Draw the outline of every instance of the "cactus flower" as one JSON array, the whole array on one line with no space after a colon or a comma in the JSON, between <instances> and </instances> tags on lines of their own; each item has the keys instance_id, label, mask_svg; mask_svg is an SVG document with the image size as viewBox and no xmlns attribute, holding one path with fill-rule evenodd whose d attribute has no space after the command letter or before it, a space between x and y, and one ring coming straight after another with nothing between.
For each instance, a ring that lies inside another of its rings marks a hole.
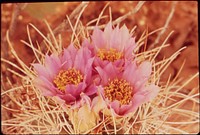
<instances>
[{"instance_id":1,"label":"cactus flower","mask_svg":"<svg viewBox=\"0 0 200 135\"><path fill-rule=\"evenodd\" d=\"M124 68L122 69L117 68L116 66L111 63L107 64L104 68L98 67L96 67L97 72L99 73L101 82L99 86L100 88L100 94L106 103L108 107L114 110L115 114L119 116L123 116L129 113L134 111L143 103L147 102L151 100L158 94L159 88L159 87L154 84L153 83L148 85L147 83L148 79L149 78L152 71L152 67L150 62L146 61L145 61L139 65L137 65L135 61L131 62L126 62Z\"/></svg>"},{"instance_id":2,"label":"cactus flower","mask_svg":"<svg viewBox=\"0 0 200 135\"><path fill-rule=\"evenodd\" d=\"M91 51L86 47L82 47L79 49L77 49L71 44L68 48L64 49L63 53L58 55L54 54L53 54L49 56L47 55L45 56L44 65L38 63L33 65L35 72L36 70L37 76L34 81L35 83L35 87L39 89L42 93L45 96L49 96L53 97L56 96L65 101L66 104L71 105L78 104L81 99L80 93L84 93L88 96L92 95L97 92L96 91L96 86L94 86L91 79L92 79L92 66L94 58L91 55Z\"/></svg>"},{"instance_id":3,"label":"cactus flower","mask_svg":"<svg viewBox=\"0 0 200 135\"><path fill-rule=\"evenodd\" d=\"M111 62L118 66L122 66L123 65L125 60L132 60L134 56L133 54L132 54L135 47L136 47L135 38L134 39L125 25L123 25L120 29L118 25L117 27L113 29L112 26L111 22L109 22L106 26L103 32L102 30L101 30L96 26L91 37L92 39L91 43L93 46L94 54L95 54L97 58L95 60L95 65L103 67L104 66Z\"/></svg>"}]
</instances>

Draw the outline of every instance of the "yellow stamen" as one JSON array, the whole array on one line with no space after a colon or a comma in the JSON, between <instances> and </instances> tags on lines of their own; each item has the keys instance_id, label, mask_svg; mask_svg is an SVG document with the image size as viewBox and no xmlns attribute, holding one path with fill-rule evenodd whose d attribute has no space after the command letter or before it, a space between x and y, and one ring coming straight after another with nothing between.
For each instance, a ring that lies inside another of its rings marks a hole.
<instances>
[{"instance_id":1,"label":"yellow stamen","mask_svg":"<svg viewBox=\"0 0 200 135\"><path fill-rule=\"evenodd\" d=\"M131 100L133 94L132 89L133 91L132 85L131 87L130 83L123 79L116 79L118 78L115 79L111 81L109 81L108 85L104 87L104 91L105 97L109 99L111 101L118 100L122 106L123 105L128 104Z\"/></svg>"},{"instance_id":2,"label":"yellow stamen","mask_svg":"<svg viewBox=\"0 0 200 135\"><path fill-rule=\"evenodd\" d=\"M61 70L58 74L53 81L59 90L64 91L66 86L66 85L71 84L77 85L81 82L83 81L83 76L80 72L80 71L73 68L71 68L67 70Z\"/></svg>"},{"instance_id":3,"label":"yellow stamen","mask_svg":"<svg viewBox=\"0 0 200 135\"><path fill-rule=\"evenodd\" d=\"M115 62L113 61L118 60L122 58L123 58L123 54L122 53L117 51L116 49L110 48L110 50L100 49L98 50L97 55L101 60L107 60L111 62Z\"/></svg>"}]
</instances>

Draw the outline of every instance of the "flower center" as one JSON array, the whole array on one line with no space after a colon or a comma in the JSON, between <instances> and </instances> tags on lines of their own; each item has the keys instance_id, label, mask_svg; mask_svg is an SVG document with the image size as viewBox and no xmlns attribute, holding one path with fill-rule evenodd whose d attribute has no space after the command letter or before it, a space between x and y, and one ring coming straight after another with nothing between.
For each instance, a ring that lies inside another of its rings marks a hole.
<instances>
[{"instance_id":1,"label":"flower center","mask_svg":"<svg viewBox=\"0 0 200 135\"><path fill-rule=\"evenodd\" d=\"M111 101L118 100L122 106L123 105L128 104L131 100L133 94L132 89L132 85L131 87L130 83L123 79L117 79L117 78L109 82L107 86L104 87L104 89L105 97L109 99Z\"/></svg>"},{"instance_id":2,"label":"flower center","mask_svg":"<svg viewBox=\"0 0 200 135\"><path fill-rule=\"evenodd\" d=\"M110 48L110 50L100 49L98 50L97 55L101 60L107 60L111 62L115 62L114 61L122 58L123 56L123 54L122 53L117 51L116 49Z\"/></svg>"},{"instance_id":3,"label":"flower center","mask_svg":"<svg viewBox=\"0 0 200 135\"><path fill-rule=\"evenodd\" d=\"M73 68L69 68L68 70L61 70L58 75L57 75L53 81L59 90L64 91L65 91L66 85L71 84L77 85L81 82L83 81L83 76L80 72L80 71Z\"/></svg>"}]
</instances>

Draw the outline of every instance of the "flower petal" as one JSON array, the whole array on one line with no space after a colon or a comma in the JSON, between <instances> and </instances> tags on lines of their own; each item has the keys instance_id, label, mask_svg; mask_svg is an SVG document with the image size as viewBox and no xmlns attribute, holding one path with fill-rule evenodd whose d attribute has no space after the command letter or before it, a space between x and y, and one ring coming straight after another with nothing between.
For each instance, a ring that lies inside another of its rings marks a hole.
<instances>
[{"instance_id":1,"label":"flower petal","mask_svg":"<svg viewBox=\"0 0 200 135\"><path fill-rule=\"evenodd\" d=\"M143 94L145 97L145 102L151 101L153 99L157 96L160 89L159 87L154 84L150 84L152 85L147 86L144 88L145 90L137 92L140 94Z\"/></svg>"},{"instance_id":2,"label":"flower petal","mask_svg":"<svg viewBox=\"0 0 200 135\"><path fill-rule=\"evenodd\" d=\"M64 49L63 55L61 59L63 66L62 64L63 68L64 69L72 68L74 66L73 62L74 63L76 55L78 50L75 48L73 44L70 44L67 49Z\"/></svg>"},{"instance_id":3,"label":"flower petal","mask_svg":"<svg viewBox=\"0 0 200 135\"><path fill-rule=\"evenodd\" d=\"M84 73L84 78L85 78L87 83L88 83L92 82L90 81L92 73L92 66L94 59L95 58L91 58L91 52L88 48L84 47L80 49L79 50L76 56L74 63L74 68L75 68L81 71L81 73Z\"/></svg>"},{"instance_id":4,"label":"flower petal","mask_svg":"<svg viewBox=\"0 0 200 135\"><path fill-rule=\"evenodd\" d=\"M130 60L132 59L134 55L133 56L133 52L136 46L135 39L136 38L131 38L127 41L129 42L126 42L125 49L124 48L125 52L125 57Z\"/></svg>"},{"instance_id":5,"label":"flower petal","mask_svg":"<svg viewBox=\"0 0 200 135\"><path fill-rule=\"evenodd\" d=\"M79 83L76 87L76 85L72 84L67 85L66 88L65 92L72 95L72 96L76 97L80 96L81 92L83 92L86 87L86 84L83 82Z\"/></svg>"},{"instance_id":6,"label":"flower petal","mask_svg":"<svg viewBox=\"0 0 200 135\"><path fill-rule=\"evenodd\" d=\"M121 48L122 50L126 48L124 47L127 46L127 41L131 40L130 39L130 36L128 28L127 29L126 25L123 25L120 29L121 43L120 43L123 48Z\"/></svg>"},{"instance_id":7,"label":"flower petal","mask_svg":"<svg viewBox=\"0 0 200 135\"><path fill-rule=\"evenodd\" d=\"M102 85L103 85L107 84L108 80L108 76L106 72L100 67L96 67L95 69L96 69L100 76Z\"/></svg>"},{"instance_id":8,"label":"flower petal","mask_svg":"<svg viewBox=\"0 0 200 135\"><path fill-rule=\"evenodd\" d=\"M141 80L145 80L143 79L147 80L149 77L152 71L152 64L148 61L144 61L143 63L139 65L138 70L138 75L139 73L138 79Z\"/></svg>"},{"instance_id":9,"label":"flower petal","mask_svg":"<svg viewBox=\"0 0 200 135\"><path fill-rule=\"evenodd\" d=\"M94 58L89 58L91 59L88 59L86 66L83 68L82 66L82 71L84 71L85 75L86 84L87 82L88 84L92 82L91 78L92 79L93 68L91 67L94 65L92 65L94 61Z\"/></svg>"},{"instance_id":10,"label":"flower petal","mask_svg":"<svg viewBox=\"0 0 200 135\"><path fill-rule=\"evenodd\" d=\"M76 100L76 98L70 94L57 94L56 96L60 97L61 99L66 100L64 101L68 104L74 104L74 103Z\"/></svg>"},{"instance_id":11,"label":"flower petal","mask_svg":"<svg viewBox=\"0 0 200 135\"><path fill-rule=\"evenodd\" d=\"M97 26L94 28L93 35L91 36L92 40L93 43L96 48L97 51L98 49L99 48L105 48L106 47L106 43L103 36L103 31L101 31Z\"/></svg>"},{"instance_id":12,"label":"flower petal","mask_svg":"<svg viewBox=\"0 0 200 135\"><path fill-rule=\"evenodd\" d=\"M121 106L119 111L119 115L123 116L127 114L129 111L130 113L130 111L133 107L132 101L127 105L123 105Z\"/></svg>"},{"instance_id":13,"label":"flower petal","mask_svg":"<svg viewBox=\"0 0 200 135\"><path fill-rule=\"evenodd\" d=\"M90 96L91 95L95 94L97 91L97 86L93 85L91 85L87 88L86 89L84 93L85 93L85 94Z\"/></svg>"},{"instance_id":14,"label":"flower petal","mask_svg":"<svg viewBox=\"0 0 200 135\"><path fill-rule=\"evenodd\" d=\"M132 99L132 105L133 105L131 109L130 107L130 109L125 112L127 113L132 112L138 108L141 104L145 102L145 96L143 95L138 94L134 94L133 98Z\"/></svg>"},{"instance_id":15,"label":"flower petal","mask_svg":"<svg viewBox=\"0 0 200 135\"><path fill-rule=\"evenodd\" d=\"M111 20L106 26L104 30L103 35L105 43L106 46L103 48L108 49L109 49L109 46L108 46L110 43L111 36L113 33L112 24Z\"/></svg>"},{"instance_id":16,"label":"flower petal","mask_svg":"<svg viewBox=\"0 0 200 135\"><path fill-rule=\"evenodd\" d=\"M145 98L145 96L143 95L137 94L136 93L133 97L131 102L127 105L123 105L120 107L118 115L123 116L124 116L129 113L132 112L134 112L143 102L144 104Z\"/></svg>"},{"instance_id":17,"label":"flower petal","mask_svg":"<svg viewBox=\"0 0 200 135\"><path fill-rule=\"evenodd\" d=\"M36 87L37 88L41 91L44 96L51 96L56 94L57 93L56 89L52 83L44 77L42 76L39 77L34 80L34 83Z\"/></svg>"},{"instance_id":18,"label":"flower petal","mask_svg":"<svg viewBox=\"0 0 200 135\"><path fill-rule=\"evenodd\" d=\"M51 77L46 69L43 65L39 64L32 64L34 68L35 71L37 72L38 76L43 76L49 80L50 81L52 81L53 78Z\"/></svg>"},{"instance_id":19,"label":"flower petal","mask_svg":"<svg viewBox=\"0 0 200 135\"><path fill-rule=\"evenodd\" d=\"M111 101L110 105L113 110L114 108L115 113L118 114L119 114L120 109L119 111L120 107L120 102L117 100L116 100L112 102Z\"/></svg>"},{"instance_id":20,"label":"flower petal","mask_svg":"<svg viewBox=\"0 0 200 135\"><path fill-rule=\"evenodd\" d=\"M45 66L48 71L48 72L53 79L54 77L58 72L61 66L61 62L59 58L59 57L54 54L53 54L50 56L46 55L45 58Z\"/></svg>"},{"instance_id":21,"label":"flower petal","mask_svg":"<svg viewBox=\"0 0 200 135\"><path fill-rule=\"evenodd\" d=\"M109 44L109 48L114 48L118 50L120 52L124 51L119 49L122 48L120 46L122 45L120 44L121 42L121 37L119 29L119 27L116 27L112 32L111 36L110 34Z\"/></svg>"},{"instance_id":22,"label":"flower petal","mask_svg":"<svg viewBox=\"0 0 200 135\"><path fill-rule=\"evenodd\" d=\"M94 56L95 54L95 50L94 45L91 44L88 39L84 39L83 44L82 42L82 47L86 47L91 51L91 55Z\"/></svg>"},{"instance_id":23,"label":"flower petal","mask_svg":"<svg viewBox=\"0 0 200 135\"><path fill-rule=\"evenodd\" d=\"M123 78L127 80L127 81L131 83L131 85L134 85L135 83L137 74L135 74L136 70L137 70L137 66L135 61L133 62L126 62L125 65L125 69L122 76L123 76Z\"/></svg>"},{"instance_id":24,"label":"flower petal","mask_svg":"<svg viewBox=\"0 0 200 135\"><path fill-rule=\"evenodd\" d=\"M65 69L72 68L73 64L73 62L69 52L67 49L64 49L64 52L62 58L62 68Z\"/></svg>"},{"instance_id":25,"label":"flower petal","mask_svg":"<svg viewBox=\"0 0 200 135\"><path fill-rule=\"evenodd\" d=\"M118 73L116 67L112 65L111 61L110 63L105 66L103 70L101 67L97 67L95 68L99 74L102 79L103 82L102 83L103 85L107 84L107 83L109 80L110 78L111 80L116 77Z\"/></svg>"}]
</instances>

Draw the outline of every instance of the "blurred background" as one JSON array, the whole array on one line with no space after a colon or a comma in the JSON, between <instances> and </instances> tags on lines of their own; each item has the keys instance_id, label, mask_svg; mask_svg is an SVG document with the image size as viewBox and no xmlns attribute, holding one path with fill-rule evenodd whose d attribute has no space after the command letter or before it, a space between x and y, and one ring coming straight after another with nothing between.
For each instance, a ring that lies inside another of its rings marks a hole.
<instances>
[{"instance_id":1,"label":"blurred background","mask_svg":"<svg viewBox=\"0 0 200 135\"><path fill-rule=\"evenodd\" d=\"M128 28L131 29L135 26L137 26L135 33L137 41L144 31L148 29L148 33L164 26L167 26L167 28L160 38L156 45L155 42L159 33L156 33L148 37L147 44L147 48L156 47L160 45L165 40L167 36L172 30L174 31L167 42L171 46L162 50L156 60L161 60L165 57L169 57L175 52L184 46L187 46L187 49L183 50L181 54L175 59L161 78L165 82L171 73L172 79L176 76L184 60L185 64L179 78L186 80L196 73L198 72L198 40L197 1L187 1L171 2L167 1L157 2L143 2L138 11L135 9L139 1L122 1L120 2L109 2L108 7L111 7L113 21L114 20L132 11L136 10L136 13L129 14L121 24L125 23ZM50 3L7 3L1 4L1 57L11 61L17 64L17 62L12 56L6 41L6 31L9 29L10 39L13 44L13 46L21 59L29 66L34 59L34 55L30 48L21 43L20 40L28 41L27 30L27 25L30 23L34 24L40 31L46 35L48 30L44 22L44 18L49 23L52 29L53 29L62 24L63 20L66 20L66 15L70 15L73 11L81 2L52 2ZM98 18L98 17L102 10L108 2L89 2L80 19L85 27L91 20ZM6 77L9 77L13 83L18 83L18 78L9 72L7 72L7 68L15 69L5 63L1 63L1 79L6 90ZM41 43L43 39L34 29L30 27L31 37L34 44L36 42ZM185 88L182 92L187 93L195 87L199 86L199 78L197 77L189 84ZM70 35L67 35L67 30L64 30L62 35L64 47L70 43ZM109 16L106 18L101 20L99 24L104 24L108 22ZM106 8L103 15L109 15L109 8ZM189 130L197 130L191 128ZM96 25L94 23L90 25Z\"/></svg>"}]
</instances>

